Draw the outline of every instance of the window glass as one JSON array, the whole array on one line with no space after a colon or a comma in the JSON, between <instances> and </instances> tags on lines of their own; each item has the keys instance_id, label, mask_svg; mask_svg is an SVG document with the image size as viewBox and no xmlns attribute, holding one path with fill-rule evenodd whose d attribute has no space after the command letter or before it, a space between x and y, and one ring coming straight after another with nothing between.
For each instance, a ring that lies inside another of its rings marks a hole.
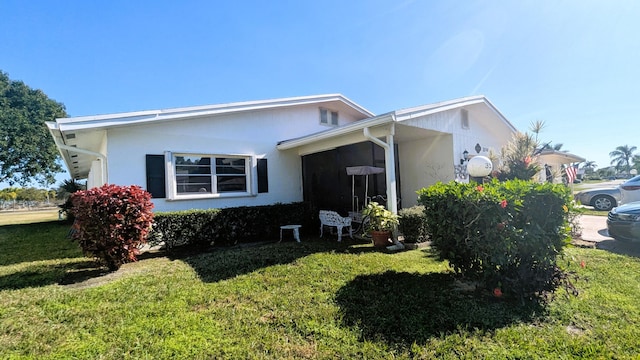
<instances>
[{"instance_id":1,"label":"window glass","mask_svg":"<svg viewBox=\"0 0 640 360\"><path fill-rule=\"evenodd\" d=\"M320 123L323 124L328 124L328 111L325 109L320 109Z\"/></svg>"},{"instance_id":2,"label":"window glass","mask_svg":"<svg viewBox=\"0 0 640 360\"><path fill-rule=\"evenodd\" d=\"M331 124L334 125L338 125L338 112L331 112Z\"/></svg>"},{"instance_id":3,"label":"window glass","mask_svg":"<svg viewBox=\"0 0 640 360\"><path fill-rule=\"evenodd\" d=\"M464 129L469 129L469 120L468 111L464 109L461 109L461 127Z\"/></svg>"},{"instance_id":4,"label":"window glass","mask_svg":"<svg viewBox=\"0 0 640 360\"><path fill-rule=\"evenodd\" d=\"M207 157L191 156L175 156L177 194L200 193L211 193L212 189L211 172L211 158Z\"/></svg>"},{"instance_id":5,"label":"window glass","mask_svg":"<svg viewBox=\"0 0 640 360\"><path fill-rule=\"evenodd\" d=\"M231 192L246 191L247 187L246 180L246 176L245 159L241 158L216 158L217 192Z\"/></svg>"},{"instance_id":6,"label":"window glass","mask_svg":"<svg viewBox=\"0 0 640 360\"><path fill-rule=\"evenodd\" d=\"M339 113L336 111L331 111L327 109L322 109L321 107L320 112L320 123L326 125L332 125L336 126L338 125L338 121Z\"/></svg>"},{"instance_id":7,"label":"window glass","mask_svg":"<svg viewBox=\"0 0 640 360\"><path fill-rule=\"evenodd\" d=\"M245 159L239 158L216 158L216 174L220 175L227 174L245 174Z\"/></svg>"},{"instance_id":8,"label":"window glass","mask_svg":"<svg viewBox=\"0 0 640 360\"><path fill-rule=\"evenodd\" d=\"M177 194L181 195L207 193L244 192L248 191L248 177L246 168L247 158L229 157L221 157L190 155L180 155L174 157L175 165L175 178Z\"/></svg>"}]
</instances>

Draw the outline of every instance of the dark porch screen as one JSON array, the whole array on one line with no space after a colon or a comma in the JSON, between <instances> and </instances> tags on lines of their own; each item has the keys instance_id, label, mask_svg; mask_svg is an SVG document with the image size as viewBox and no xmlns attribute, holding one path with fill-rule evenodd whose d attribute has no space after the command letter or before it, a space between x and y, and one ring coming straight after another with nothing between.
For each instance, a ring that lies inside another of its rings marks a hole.
<instances>
[{"instance_id":1,"label":"dark porch screen","mask_svg":"<svg viewBox=\"0 0 640 360\"><path fill-rule=\"evenodd\" d=\"M146 168L147 190L151 194L153 198L166 198L166 193L165 186L166 182L165 177L165 159L164 155L156 155L146 154Z\"/></svg>"}]
</instances>

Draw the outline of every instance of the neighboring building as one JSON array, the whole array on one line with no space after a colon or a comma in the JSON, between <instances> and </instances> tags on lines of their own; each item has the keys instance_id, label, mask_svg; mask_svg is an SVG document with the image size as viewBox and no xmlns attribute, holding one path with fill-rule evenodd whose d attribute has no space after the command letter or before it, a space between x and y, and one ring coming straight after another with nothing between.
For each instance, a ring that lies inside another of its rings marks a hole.
<instances>
[{"instance_id":1,"label":"neighboring building","mask_svg":"<svg viewBox=\"0 0 640 360\"><path fill-rule=\"evenodd\" d=\"M542 170L539 174L539 181L543 182L547 181L555 183L562 183L564 182L563 178L566 177L565 168L569 166L586 161L586 159L567 152L550 149L545 149L540 152L538 159L538 162Z\"/></svg>"},{"instance_id":2,"label":"neighboring building","mask_svg":"<svg viewBox=\"0 0 640 360\"><path fill-rule=\"evenodd\" d=\"M47 124L73 179L86 179L89 188L109 183L125 185L137 184L152 192L156 211L262 205L312 200L316 206L345 213L353 208L354 195L358 197L358 207L363 205L366 190L368 196L381 195L389 199L389 210L416 205L416 190L439 181L469 181L464 169L464 156L497 154L517 130L484 96L474 96L375 115L340 94L325 95L148 111L57 119ZM385 168L385 173L364 177L347 176L346 166L368 166Z\"/></svg>"}]
</instances>

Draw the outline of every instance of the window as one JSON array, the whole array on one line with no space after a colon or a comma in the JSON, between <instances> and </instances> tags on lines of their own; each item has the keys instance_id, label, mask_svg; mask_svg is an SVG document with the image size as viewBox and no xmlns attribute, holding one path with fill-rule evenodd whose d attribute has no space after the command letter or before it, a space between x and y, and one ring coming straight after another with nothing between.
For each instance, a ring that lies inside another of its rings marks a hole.
<instances>
[{"instance_id":1,"label":"window","mask_svg":"<svg viewBox=\"0 0 640 360\"><path fill-rule=\"evenodd\" d=\"M320 123L326 125L338 126L338 112L336 111L329 111L331 110L321 108L320 111Z\"/></svg>"},{"instance_id":2,"label":"window","mask_svg":"<svg viewBox=\"0 0 640 360\"><path fill-rule=\"evenodd\" d=\"M461 127L464 129L469 129L469 120L468 111L464 109L461 109Z\"/></svg>"},{"instance_id":3,"label":"window","mask_svg":"<svg viewBox=\"0 0 640 360\"><path fill-rule=\"evenodd\" d=\"M218 194L229 193L244 193L249 192L249 172L247 168L250 162L248 157L197 155L177 154L174 156L176 195Z\"/></svg>"}]
</instances>

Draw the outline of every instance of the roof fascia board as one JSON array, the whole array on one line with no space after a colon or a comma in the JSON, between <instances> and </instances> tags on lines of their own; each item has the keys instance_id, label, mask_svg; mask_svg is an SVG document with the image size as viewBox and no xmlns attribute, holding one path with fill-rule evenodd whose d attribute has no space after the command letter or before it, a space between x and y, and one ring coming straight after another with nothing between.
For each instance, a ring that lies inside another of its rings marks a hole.
<instances>
[{"instance_id":1,"label":"roof fascia board","mask_svg":"<svg viewBox=\"0 0 640 360\"><path fill-rule=\"evenodd\" d=\"M501 118L514 134L519 132L515 126L503 115L493 103L486 98L483 97L484 101L487 105L497 116Z\"/></svg>"},{"instance_id":2,"label":"roof fascia board","mask_svg":"<svg viewBox=\"0 0 640 360\"><path fill-rule=\"evenodd\" d=\"M401 121L445 111L472 105L483 103L506 124L513 133L519 132L508 119L483 95L478 96L472 96L439 103L428 105L405 109L396 112L398 121Z\"/></svg>"},{"instance_id":3,"label":"roof fascia board","mask_svg":"<svg viewBox=\"0 0 640 360\"><path fill-rule=\"evenodd\" d=\"M396 112L397 120L401 121L432 114L454 109L476 104L484 102L484 98L480 97L476 97L472 98L467 98L451 101L410 108L401 110Z\"/></svg>"},{"instance_id":4,"label":"roof fascia board","mask_svg":"<svg viewBox=\"0 0 640 360\"><path fill-rule=\"evenodd\" d=\"M320 141L347 134L352 132L359 131L366 127L370 127L377 126L393 122L395 121L394 113L391 112L372 118L355 122L344 126L329 130L294 139L286 140L280 142L276 145L278 150L285 150L295 148L315 142Z\"/></svg>"},{"instance_id":5,"label":"roof fascia board","mask_svg":"<svg viewBox=\"0 0 640 360\"><path fill-rule=\"evenodd\" d=\"M328 94L330 95L311 96L260 101L255 101L223 104L150 111L143 111L105 115L79 117L71 118L61 118L56 120L58 124L64 124L64 131L82 129L134 125L138 124L187 118L195 118L221 114L242 112L294 106L325 103L335 101L341 102L367 117L375 116L371 112L353 102L340 94Z\"/></svg>"},{"instance_id":6,"label":"roof fascia board","mask_svg":"<svg viewBox=\"0 0 640 360\"><path fill-rule=\"evenodd\" d=\"M572 160L572 162L584 162L587 160L586 159L572 153L555 150L551 149L553 150L542 150L542 151L539 156L542 157L548 156L551 157L555 156L560 157L562 157L568 160Z\"/></svg>"}]
</instances>

